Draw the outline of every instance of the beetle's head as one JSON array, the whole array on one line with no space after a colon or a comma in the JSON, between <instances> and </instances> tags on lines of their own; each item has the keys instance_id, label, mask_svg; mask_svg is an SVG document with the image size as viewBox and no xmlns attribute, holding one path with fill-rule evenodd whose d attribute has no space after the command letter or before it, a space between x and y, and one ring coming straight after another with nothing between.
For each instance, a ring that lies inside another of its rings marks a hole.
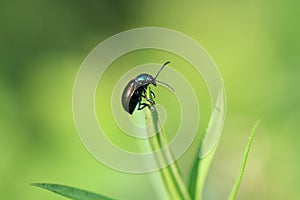
<instances>
[{"instance_id":1,"label":"beetle's head","mask_svg":"<svg viewBox=\"0 0 300 200\"><path fill-rule=\"evenodd\" d=\"M148 74L147 75L146 82L155 86L156 86L156 80L152 75Z\"/></svg>"},{"instance_id":2,"label":"beetle's head","mask_svg":"<svg viewBox=\"0 0 300 200\"><path fill-rule=\"evenodd\" d=\"M149 78L148 81L150 83L156 87L157 83L156 85L156 79L151 75L149 75L148 78Z\"/></svg>"}]
</instances>

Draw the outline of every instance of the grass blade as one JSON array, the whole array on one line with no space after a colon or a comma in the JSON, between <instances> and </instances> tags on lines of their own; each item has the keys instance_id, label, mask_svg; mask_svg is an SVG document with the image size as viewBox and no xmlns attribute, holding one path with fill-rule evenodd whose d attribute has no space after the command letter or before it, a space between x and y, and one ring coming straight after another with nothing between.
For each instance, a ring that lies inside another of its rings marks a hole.
<instances>
[{"instance_id":1,"label":"grass blade","mask_svg":"<svg viewBox=\"0 0 300 200\"><path fill-rule=\"evenodd\" d=\"M34 186L48 190L60 195L67 197L71 199L78 200L112 200L112 199L101 195L80 189L67 186L63 185L46 183L33 183L32 186Z\"/></svg>"},{"instance_id":2,"label":"grass blade","mask_svg":"<svg viewBox=\"0 0 300 200\"><path fill-rule=\"evenodd\" d=\"M206 178L211 162L213 158L218 145L215 145L211 151L205 158L201 158L197 157L194 162L193 167L190 173L189 187L188 187L190 195L191 195L192 199L202 199L203 189L203 188Z\"/></svg>"},{"instance_id":3,"label":"grass blade","mask_svg":"<svg viewBox=\"0 0 300 200\"><path fill-rule=\"evenodd\" d=\"M178 167L174 158L170 150L166 146L168 143L167 139L166 134L163 128L160 128L161 126L156 109L152 106L151 110L148 110L147 114L151 119L153 127L156 133L153 137L148 138L150 146L153 152L161 149L160 153L155 153L155 159L159 166L167 166L159 170L165 187L168 193L170 199L187 200L191 199L183 180ZM153 101L149 86L147 93L147 97Z\"/></svg>"},{"instance_id":4,"label":"grass blade","mask_svg":"<svg viewBox=\"0 0 300 200\"><path fill-rule=\"evenodd\" d=\"M212 160L219 143L220 137L224 123L226 106L225 101L225 94L223 90L220 90L214 104L211 116L208 127L205 134L200 147L198 156L196 156L190 175L188 190L193 200L194 199L201 199L202 197L204 183L210 166Z\"/></svg>"},{"instance_id":5,"label":"grass blade","mask_svg":"<svg viewBox=\"0 0 300 200\"><path fill-rule=\"evenodd\" d=\"M198 156L194 161L190 174L188 187L188 191L192 198L195 199L196 192L196 188L198 173L198 171L199 161Z\"/></svg>"},{"instance_id":6,"label":"grass blade","mask_svg":"<svg viewBox=\"0 0 300 200\"><path fill-rule=\"evenodd\" d=\"M258 121L260 120L256 121L254 125L251 133L249 139L247 146L245 150L245 151L242 163L239 175L236 180L230 194L228 199L230 200L234 200L236 197L237 193L239 189L240 184L245 170L245 168L247 161L249 153L251 146L253 140L254 134L258 125L259 125L260 121Z\"/></svg>"}]
</instances>

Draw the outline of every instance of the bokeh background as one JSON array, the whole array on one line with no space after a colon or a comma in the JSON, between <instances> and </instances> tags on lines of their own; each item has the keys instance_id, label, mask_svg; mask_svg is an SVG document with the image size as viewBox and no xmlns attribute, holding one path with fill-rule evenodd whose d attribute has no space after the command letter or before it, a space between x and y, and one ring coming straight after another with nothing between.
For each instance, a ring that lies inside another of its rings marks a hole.
<instances>
[{"instance_id":1,"label":"bokeh background","mask_svg":"<svg viewBox=\"0 0 300 200\"><path fill-rule=\"evenodd\" d=\"M237 199L299 199L300 172L299 168L300 132L299 120L300 80L300 28L299 24L300 2L291 0L285 1L188 1L129 1L107 0L98 1L40 0L16 1L0 0L0 7L0 174L0 199L64 199L63 197L29 186L30 182L46 182L59 183L83 188L119 199L151 199L159 197L159 190L155 187L157 181L152 174L126 174L111 169L101 164L90 155L81 143L76 131L72 116L72 89L77 71L84 58L98 43L115 34L128 29L147 26L158 26L177 30L191 36L207 50L218 66L223 77L227 95L227 116L220 145L208 176L204 194L205 199L226 199L237 174L252 126L257 118L262 121L257 131L242 184ZM156 55L157 60L152 60L145 52L131 60L123 58L124 65L135 64L146 62L164 62L166 54ZM199 124L204 131L207 119ZM183 175L189 167L183 165ZM209 114L204 108L204 117ZM185 160L193 159L190 154Z\"/></svg>"}]
</instances>

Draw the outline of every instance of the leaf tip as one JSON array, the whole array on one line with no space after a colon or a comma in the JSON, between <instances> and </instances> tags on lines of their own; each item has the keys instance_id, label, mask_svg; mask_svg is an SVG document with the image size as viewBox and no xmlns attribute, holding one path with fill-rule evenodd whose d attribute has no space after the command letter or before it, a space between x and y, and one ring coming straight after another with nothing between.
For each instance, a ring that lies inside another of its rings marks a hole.
<instances>
[{"instance_id":1,"label":"leaf tip","mask_svg":"<svg viewBox=\"0 0 300 200\"><path fill-rule=\"evenodd\" d=\"M45 186L45 183L31 183L28 185L36 187L41 187Z\"/></svg>"}]
</instances>

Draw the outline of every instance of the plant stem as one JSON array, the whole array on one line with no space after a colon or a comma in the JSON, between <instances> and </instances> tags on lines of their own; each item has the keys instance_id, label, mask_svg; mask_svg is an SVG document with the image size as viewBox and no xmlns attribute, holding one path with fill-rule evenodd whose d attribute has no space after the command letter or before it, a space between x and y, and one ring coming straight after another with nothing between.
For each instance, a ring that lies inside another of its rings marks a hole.
<instances>
[{"instance_id":1,"label":"plant stem","mask_svg":"<svg viewBox=\"0 0 300 200\"><path fill-rule=\"evenodd\" d=\"M177 164L170 151L167 147L168 142L167 137L159 121L158 115L157 111L153 105L152 108L148 109L147 116L151 119L155 134L154 136L148 138L149 143L152 151L156 160L158 167L165 166L159 170L161 176L165 187L169 195L169 199L178 199L189 200L191 199L178 168ZM147 91L147 97L153 100L149 87Z\"/></svg>"}]
</instances>

